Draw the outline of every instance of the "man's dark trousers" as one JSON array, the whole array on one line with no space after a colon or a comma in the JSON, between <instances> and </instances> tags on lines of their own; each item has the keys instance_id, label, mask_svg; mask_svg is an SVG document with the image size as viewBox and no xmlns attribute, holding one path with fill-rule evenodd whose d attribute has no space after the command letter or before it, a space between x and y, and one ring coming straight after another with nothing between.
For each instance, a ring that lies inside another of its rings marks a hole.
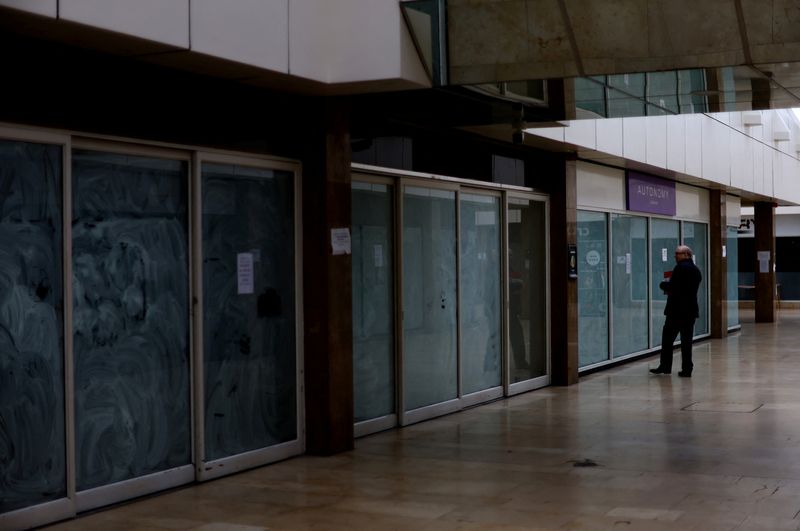
<instances>
[{"instance_id":1,"label":"man's dark trousers","mask_svg":"<svg viewBox=\"0 0 800 531\"><path fill-rule=\"evenodd\" d=\"M662 346L659 367L666 372L670 372L672 367L673 355L673 345L679 333L681 337L682 371L690 375L693 369L692 354L692 341L695 318L691 317L684 317L682 318L667 316L662 333Z\"/></svg>"}]
</instances>

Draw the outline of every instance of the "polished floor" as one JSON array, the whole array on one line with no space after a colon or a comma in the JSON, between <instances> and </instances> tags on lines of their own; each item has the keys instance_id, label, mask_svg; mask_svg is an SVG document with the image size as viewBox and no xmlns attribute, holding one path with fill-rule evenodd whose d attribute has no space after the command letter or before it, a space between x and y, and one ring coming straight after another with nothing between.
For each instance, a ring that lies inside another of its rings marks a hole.
<instances>
[{"instance_id":1,"label":"polished floor","mask_svg":"<svg viewBox=\"0 0 800 531\"><path fill-rule=\"evenodd\" d=\"M52 529L252 531L266 529L470 530L479 529L771 530L800 528L800 310L780 310L775 324L752 324L752 313L743 315L742 331L723 339L695 344L695 373L691 379L650 375L647 370L658 362L655 357L584 377L580 384L567 388L548 388L398 430L358 439L355 451L328 458L301 457L218 480L169 492L56 525Z\"/></svg>"}]
</instances>

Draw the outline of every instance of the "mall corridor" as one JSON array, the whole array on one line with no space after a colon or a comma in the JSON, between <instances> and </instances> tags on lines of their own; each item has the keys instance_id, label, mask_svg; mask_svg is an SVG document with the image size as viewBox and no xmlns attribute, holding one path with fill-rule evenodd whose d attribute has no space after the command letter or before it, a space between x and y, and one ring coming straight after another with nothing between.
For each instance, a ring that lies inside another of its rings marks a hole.
<instances>
[{"instance_id":1,"label":"mall corridor","mask_svg":"<svg viewBox=\"0 0 800 531\"><path fill-rule=\"evenodd\" d=\"M778 310L776 323L754 325L752 313L742 312L742 330L721 340L708 340L695 345L695 377L651 376L647 370L658 362L656 356L584 377L576 386L546 388L401 429L392 430L357 440L355 451L326 458L304 456L199 485L191 486L132 502L50 527L54 530L86 530L181 529L251 531L266 529L413 529L436 530L477 529L775 530L800 528L800 310Z\"/></svg>"}]
</instances>

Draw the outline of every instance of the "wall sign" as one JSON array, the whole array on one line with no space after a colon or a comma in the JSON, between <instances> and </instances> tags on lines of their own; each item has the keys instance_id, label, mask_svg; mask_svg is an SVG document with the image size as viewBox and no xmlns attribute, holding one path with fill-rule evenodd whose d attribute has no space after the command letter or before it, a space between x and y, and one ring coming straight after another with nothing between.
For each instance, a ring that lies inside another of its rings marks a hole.
<instances>
[{"instance_id":1,"label":"wall sign","mask_svg":"<svg viewBox=\"0 0 800 531\"><path fill-rule=\"evenodd\" d=\"M632 171L627 171L627 210L672 216L676 215L676 203L675 182Z\"/></svg>"}]
</instances>

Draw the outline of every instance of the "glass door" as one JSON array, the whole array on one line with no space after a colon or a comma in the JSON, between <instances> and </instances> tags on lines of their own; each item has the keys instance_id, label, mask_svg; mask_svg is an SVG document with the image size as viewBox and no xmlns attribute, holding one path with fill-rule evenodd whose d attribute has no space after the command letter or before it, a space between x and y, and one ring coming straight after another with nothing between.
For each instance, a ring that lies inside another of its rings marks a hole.
<instances>
[{"instance_id":1,"label":"glass door","mask_svg":"<svg viewBox=\"0 0 800 531\"><path fill-rule=\"evenodd\" d=\"M68 424L65 379L69 368L65 367L63 233L63 143L45 143L29 133L30 141L0 140L0 294L0 440L0 529L23 529L75 514L68 463L71 451L66 428Z\"/></svg>"},{"instance_id":2,"label":"glass door","mask_svg":"<svg viewBox=\"0 0 800 531\"><path fill-rule=\"evenodd\" d=\"M461 396L468 403L475 403L502 396L502 296L501 287L502 275L501 258L502 230L500 210L500 193L459 192L460 251L459 256L459 312Z\"/></svg>"},{"instance_id":3,"label":"glass door","mask_svg":"<svg viewBox=\"0 0 800 531\"><path fill-rule=\"evenodd\" d=\"M353 367L355 434L359 436L395 426L397 422L396 407L395 364L394 227L394 198L392 180L354 174L352 185L352 291L353 317Z\"/></svg>"},{"instance_id":4,"label":"glass door","mask_svg":"<svg viewBox=\"0 0 800 531\"><path fill-rule=\"evenodd\" d=\"M664 310L666 306L667 295L659 288L659 284L663 281L667 272L671 272L675 265L674 252L679 243L679 221L656 218L651 218L651 235L650 252L651 270L650 279L651 301L651 332L650 347L661 347L661 336L665 319Z\"/></svg>"},{"instance_id":5,"label":"glass door","mask_svg":"<svg viewBox=\"0 0 800 531\"><path fill-rule=\"evenodd\" d=\"M188 159L155 153L89 148L72 151L72 227L74 391L77 501L79 511L193 480L192 456L189 326Z\"/></svg>"},{"instance_id":6,"label":"glass door","mask_svg":"<svg viewBox=\"0 0 800 531\"><path fill-rule=\"evenodd\" d=\"M683 222L683 242L692 249L694 262L701 272L702 276L702 280L697 295L699 310L699 316L695 323L694 332L695 336L703 335L709 333L708 304L708 288L710 283L708 273L708 232L706 223L688 222Z\"/></svg>"},{"instance_id":7,"label":"glass door","mask_svg":"<svg viewBox=\"0 0 800 531\"><path fill-rule=\"evenodd\" d=\"M612 254L611 266L612 290L612 357L619 357L648 349L649 339L648 330L648 282L647 217L611 213L611 232Z\"/></svg>"},{"instance_id":8,"label":"glass door","mask_svg":"<svg viewBox=\"0 0 800 531\"><path fill-rule=\"evenodd\" d=\"M609 360L608 269L608 229L607 216L604 212L577 211L578 232L577 243L579 351L579 366L584 367Z\"/></svg>"},{"instance_id":9,"label":"glass door","mask_svg":"<svg viewBox=\"0 0 800 531\"><path fill-rule=\"evenodd\" d=\"M202 322L196 321L196 343L202 346L202 363L196 369L198 479L204 480L297 454L302 451L298 343L298 328L295 303L297 294L296 187L295 167L288 164L270 163L244 158L200 155L197 165L201 208L195 218L199 240L195 241L203 260L195 276L197 292L202 294Z\"/></svg>"},{"instance_id":10,"label":"glass door","mask_svg":"<svg viewBox=\"0 0 800 531\"><path fill-rule=\"evenodd\" d=\"M506 319L507 341L508 393L513 394L548 385L550 380L548 296L549 290L547 202L545 198L526 194L509 193L507 197L506 215L507 245L506 285L507 309Z\"/></svg>"},{"instance_id":11,"label":"glass door","mask_svg":"<svg viewBox=\"0 0 800 531\"><path fill-rule=\"evenodd\" d=\"M456 187L404 185L402 193L402 327L403 405L404 413L403 424L459 409L457 310L457 277L458 269L457 252Z\"/></svg>"}]
</instances>

